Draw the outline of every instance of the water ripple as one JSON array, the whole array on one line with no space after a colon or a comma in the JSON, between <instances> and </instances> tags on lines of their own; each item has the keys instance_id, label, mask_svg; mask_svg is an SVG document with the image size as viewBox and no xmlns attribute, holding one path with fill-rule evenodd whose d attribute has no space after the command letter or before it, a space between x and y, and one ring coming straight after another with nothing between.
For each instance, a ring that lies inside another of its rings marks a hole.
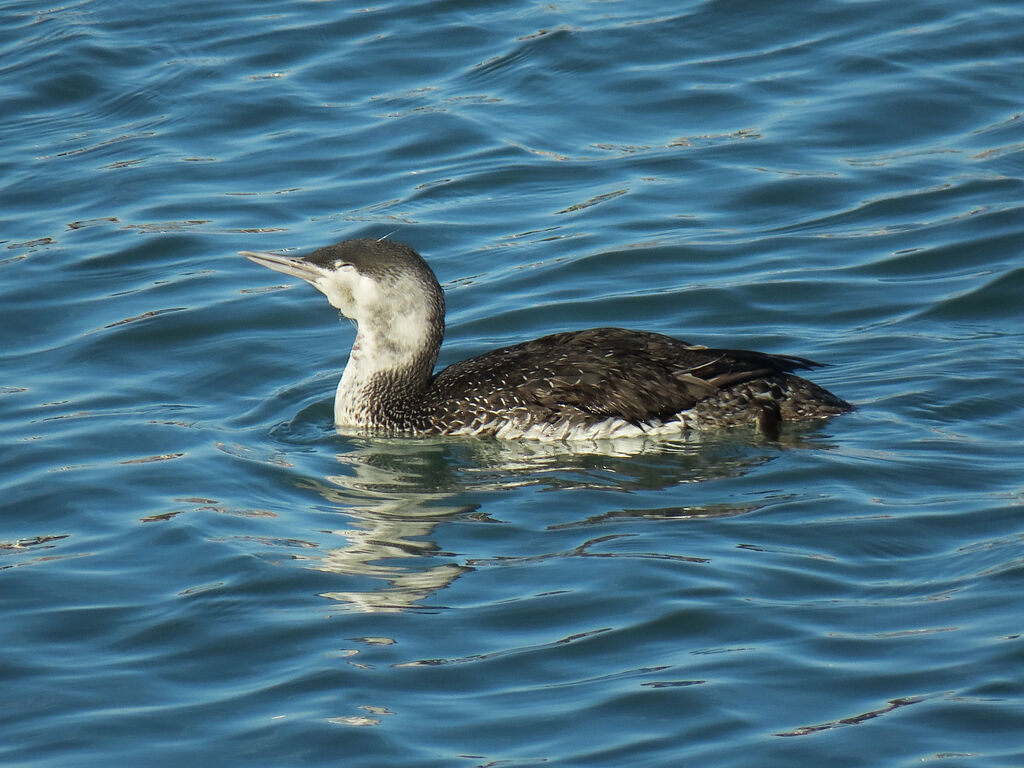
<instances>
[{"instance_id":1,"label":"water ripple","mask_svg":"<svg viewBox=\"0 0 1024 768\"><path fill-rule=\"evenodd\" d=\"M1019 89L1024 23L1017 3L683 3L669 10L655 3L471 4L446 0L358 8L320 2L271 7L176 0L161 7L85 1L50 7L9 4L0 41L2 341L0 502L1 684L13 706L0 713L0 762L39 765L584 765L807 765L833 753L878 766L953 760L1019 766L1022 645L1015 605L1021 582L1021 337L1022 126ZM411 243L427 256L447 290L448 328L441 364L551 331L599 324L649 328L700 343L809 356L828 364L814 378L859 405L855 413L765 440L747 429L662 442L600 441L570 445L355 439L336 434L331 400L354 333L314 291L255 271L238 249L304 250L346 237L386 235Z\"/></svg>"}]
</instances>

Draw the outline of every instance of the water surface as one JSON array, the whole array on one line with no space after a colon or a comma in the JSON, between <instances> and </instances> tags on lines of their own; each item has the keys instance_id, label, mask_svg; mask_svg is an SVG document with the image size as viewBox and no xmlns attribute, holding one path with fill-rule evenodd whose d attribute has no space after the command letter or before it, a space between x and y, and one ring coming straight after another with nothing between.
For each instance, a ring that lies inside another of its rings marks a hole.
<instances>
[{"instance_id":1,"label":"water surface","mask_svg":"<svg viewBox=\"0 0 1024 768\"><path fill-rule=\"evenodd\" d=\"M1024 765L1022 391L1024 179L1024 12L1016 2L747 2L386 3L135 3L88 0L56 6L14 1L0 10L0 307L0 687L0 764L15 766L564 766ZM802 355L831 364L813 378L859 406L855 413L764 440L744 429L635 447L354 439L333 432L330 399L354 333L313 290L237 257L239 249L300 252L345 238L391 234L425 254L447 290L450 317L442 363L549 332L601 324L648 328L699 343Z\"/></svg>"}]
</instances>

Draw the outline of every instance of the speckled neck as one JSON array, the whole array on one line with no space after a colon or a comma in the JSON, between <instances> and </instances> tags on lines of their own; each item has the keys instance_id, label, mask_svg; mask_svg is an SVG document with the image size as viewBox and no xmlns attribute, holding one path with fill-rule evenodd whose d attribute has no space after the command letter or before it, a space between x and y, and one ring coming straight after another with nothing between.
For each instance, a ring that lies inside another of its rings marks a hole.
<instances>
[{"instance_id":1,"label":"speckled neck","mask_svg":"<svg viewBox=\"0 0 1024 768\"><path fill-rule=\"evenodd\" d=\"M443 298L438 289L437 295L415 307L407 300L395 300L397 314L376 313L359 321L357 335L335 397L335 420L338 425L351 428L407 431L421 428L423 395L428 388L443 338Z\"/></svg>"}]
</instances>

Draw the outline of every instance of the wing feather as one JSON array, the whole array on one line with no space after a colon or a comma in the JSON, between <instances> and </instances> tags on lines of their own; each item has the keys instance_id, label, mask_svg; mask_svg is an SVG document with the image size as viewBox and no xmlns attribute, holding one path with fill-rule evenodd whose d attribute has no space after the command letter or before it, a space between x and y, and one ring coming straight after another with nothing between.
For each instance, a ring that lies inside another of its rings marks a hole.
<instances>
[{"instance_id":1,"label":"wing feather","mask_svg":"<svg viewBox=\"0 0 1024 768\"><path fill-rule=\"evenodd\" d=\"M435 377L436 390L482 396L504 396L520 407L619 418L635 423L670 417L727 388L750 380L819 365L804 358L728 349L710 349L657 333L613 328L600 328L555 334L524 343L498 349L450 366Z\"/></svg>"}]
</instances>

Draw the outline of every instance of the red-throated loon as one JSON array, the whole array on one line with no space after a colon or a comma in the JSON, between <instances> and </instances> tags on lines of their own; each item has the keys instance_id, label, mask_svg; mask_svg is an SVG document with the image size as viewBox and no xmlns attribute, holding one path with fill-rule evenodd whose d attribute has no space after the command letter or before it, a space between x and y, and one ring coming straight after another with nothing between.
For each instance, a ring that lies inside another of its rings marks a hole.
<instances>
[{"instance_id":1,"label":"red-throated loon","mask_svg":"<svg viewBox=\"0 0 1024 768\"><path fill-rule=\"evenodd\" d=\"M777 435L780 422L827 417L852 410L848 403L815 384L790 372L821 365L800 357L697 346L657 333L609 327L560 333L497 349L452 365L435 374L434 369L444 333L445 304L443 291L427 263L412 247L390 240L358 239L327 246L301 258L245 251L240 254L259 264L305 280L324 294L332 305L358 324L357 334L335 397L334 420L342 430L383 434L436 435L468 434L555 440L629 437L752 424L770 438Z\"/></svg>"}]
</instances>

